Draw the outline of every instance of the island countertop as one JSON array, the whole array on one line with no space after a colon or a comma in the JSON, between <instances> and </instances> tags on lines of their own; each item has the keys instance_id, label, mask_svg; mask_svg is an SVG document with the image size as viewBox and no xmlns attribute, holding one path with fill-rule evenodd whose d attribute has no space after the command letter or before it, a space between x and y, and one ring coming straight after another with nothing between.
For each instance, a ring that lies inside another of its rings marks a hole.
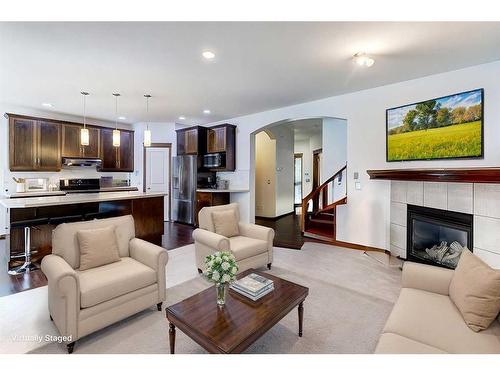
<instances>
[{"instance_id":1,"label":"island countertop","mask_svg":"<svg viewBox=\"0 0 500 375\"><path fill-rule=\"evenodd\" d=\"M72 204L94 202L112 201L156 197L168 195L166 192L149 193L137 191L124 191L122 192L111 192L89 193L79 193L69 194L62 196L50 196L40 197L0 199L0 205L10 209L11 208L26 208L37 207Z\"/></svg>"}]
</instances>

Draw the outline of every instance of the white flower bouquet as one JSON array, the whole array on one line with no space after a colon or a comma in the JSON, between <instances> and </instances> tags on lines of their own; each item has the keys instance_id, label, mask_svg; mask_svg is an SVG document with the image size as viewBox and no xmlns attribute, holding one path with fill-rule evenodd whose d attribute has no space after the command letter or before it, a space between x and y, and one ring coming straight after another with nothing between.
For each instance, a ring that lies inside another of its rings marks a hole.
<instances>
[{"instance_id":1,"label":"white flower bouquet","mask_svg":"<svg viewBox=\"0 0 500 375\"><path fill-rule=\"evenodd\" d=\"M217 290L217 304L221 306L225 304L226 288L227 284L235 280L237 272L239 268L233 254L229 252L218 252L210 255L205 258L206 271L204 273L208 280L215 283Z\"/></svg>"}]
</instances>

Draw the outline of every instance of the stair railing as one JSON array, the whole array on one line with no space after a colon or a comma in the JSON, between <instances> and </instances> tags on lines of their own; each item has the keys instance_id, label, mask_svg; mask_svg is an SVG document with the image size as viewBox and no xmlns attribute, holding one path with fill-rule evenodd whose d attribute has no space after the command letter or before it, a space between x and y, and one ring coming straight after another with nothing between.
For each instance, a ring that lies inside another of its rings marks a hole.
<instances>
[{"instance_id":1,"label":"stair railing","mask_svg":"<svg viewBox=\"0 0 500 375\"><path fill-rule=\"evenodd\" d=\"M347 165L341 168L341 169L302 199L301 210L301 229L303 233L307 228L308 213L313 213L315 214L333 210L337 205L346 203L347 187Z\"/></svg>"}]
</instances>

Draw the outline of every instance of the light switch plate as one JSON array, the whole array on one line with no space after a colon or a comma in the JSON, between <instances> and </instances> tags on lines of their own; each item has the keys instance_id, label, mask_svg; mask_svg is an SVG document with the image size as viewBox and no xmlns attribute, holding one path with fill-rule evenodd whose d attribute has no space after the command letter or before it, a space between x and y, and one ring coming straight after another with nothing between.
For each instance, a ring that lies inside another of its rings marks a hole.
<instances>
[{"instance_id":1,"label":"light switch plate","mask_svg":"<svg viewBox=\"0 0 500 375\"><path fill-rule=\"evenodd\" d=\"M354 172L354 178L355 180L359 179L359 172Z\"/></svg>"},{"instance_id":2,"label":"light switch plate","mask_svg":"<svg viewBox=\"0 0 500 375\"><path fill-rule=\"evenodd\" d=\"M361 182L355 182L355 189L357 190L361 190Z\"/></svg>"}]
</instances>

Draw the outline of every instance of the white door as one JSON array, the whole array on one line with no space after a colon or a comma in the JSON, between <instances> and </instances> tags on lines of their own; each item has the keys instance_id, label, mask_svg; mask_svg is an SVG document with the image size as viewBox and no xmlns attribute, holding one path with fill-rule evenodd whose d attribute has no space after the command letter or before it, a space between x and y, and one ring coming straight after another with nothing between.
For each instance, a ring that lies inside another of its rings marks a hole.
<instances>
[{"instance_id":1,"label":"white door","mask_svg":"<svg viewBox=\"0 0 500 375\"><path fill-rule=\"evenodd\" d=\"M170 220L169 213L170 198L169 194L170 174L170 148L158 147L148 147L146 150L146 192L164 192L167 194L164 199L164 220L166 221Z\"/></svg>"}]
</instances>

